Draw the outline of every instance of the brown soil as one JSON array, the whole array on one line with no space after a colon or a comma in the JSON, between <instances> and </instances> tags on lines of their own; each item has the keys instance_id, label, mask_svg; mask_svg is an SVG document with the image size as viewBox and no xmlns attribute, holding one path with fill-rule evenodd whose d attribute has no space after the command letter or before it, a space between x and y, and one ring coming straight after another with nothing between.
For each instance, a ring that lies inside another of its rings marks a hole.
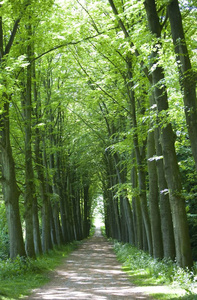
<instances>
[{"instance_id":1,"label":"brown soil","mask_svg":"<svg viewBox=\"0 0 197 300\"><path fill-rule=\"evenodd\" d=\"M35 290L31 296L25 298L26 300L55 299L65 299L69 300L84 299L100 300L115 299L119 300L126 299L136 299L147 300L151 298L144 294L143 294L141 290L133 285L129 280L127 274L121 270L121 264L118 262L114 253L112 244L102 237L98 228L93 238L84 241L80 247L69 255L68 258L63 261L61 266L53 272L52 277L50 282L39 289Z\"/></svg>"}]
</instances>

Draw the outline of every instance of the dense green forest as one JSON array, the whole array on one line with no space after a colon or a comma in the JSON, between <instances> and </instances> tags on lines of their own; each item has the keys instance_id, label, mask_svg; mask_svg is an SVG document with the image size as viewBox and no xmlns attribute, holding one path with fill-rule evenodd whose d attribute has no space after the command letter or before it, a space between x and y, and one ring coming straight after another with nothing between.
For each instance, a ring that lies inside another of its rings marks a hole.
<instances>
[{"instance_id":1,"label":"dense green forest","mask_svg":"<svg viewBox=\"0 0 197 300\"><path fill-rule=\"evenodd\" d=\"M197 111L196 88L197 69L196 42L197 15L196 0L147 0L143 1L133 0L75 0L2 0L0 4L0 62L1 66L0 81L0 162L1 166L0 217L0 258L23 256L35 257L59 245L75 240L80 240L88 236L98 199L103 198L103 215L107 236L134 245L138 248L147 251L156 259L169 258L176 261L178 266L191 268L197 257L197 172Z\"/></svg>"}]
</instances>

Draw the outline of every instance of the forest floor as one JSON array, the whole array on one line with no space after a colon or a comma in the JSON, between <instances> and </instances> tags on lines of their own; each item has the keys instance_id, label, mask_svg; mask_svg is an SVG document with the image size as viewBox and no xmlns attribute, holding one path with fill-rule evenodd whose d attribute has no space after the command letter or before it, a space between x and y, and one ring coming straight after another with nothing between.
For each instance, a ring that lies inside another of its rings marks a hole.
<instances>
[{"instance_id":1,"label":"forest floor","mask_svg":"<svg viewBox=\"0 0 197 300\"><path fill-rule=\"evenodd\" d=\"M101 236L100 229L97 227L95 234L92 238L86 240L62 262L61 266L51 273L50 282L46 284L41 288L34 290L32 294L24 299L26 300L57 299L64 299L71 300L82 299L86 300L90 299L95 300L102 300L115 299L119 300L123 299L138 300L136 299L144 300L148 300L152 299L147 293L146 287L137 287L133 285L127 274L121 268L121 264L117 261L116 256L113 251L113 245L103 237Z\"/></svg>"}]
</instances>

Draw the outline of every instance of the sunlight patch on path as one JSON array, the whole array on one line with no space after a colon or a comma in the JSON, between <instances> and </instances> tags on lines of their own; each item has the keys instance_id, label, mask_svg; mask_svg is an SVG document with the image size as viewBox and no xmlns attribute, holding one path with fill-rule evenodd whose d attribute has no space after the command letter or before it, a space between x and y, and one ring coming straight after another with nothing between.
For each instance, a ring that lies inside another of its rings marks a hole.
<instances>
[{"instance_id":1,"label":"sunlight patch on path","mask_svg":"<svg viewBox=\"0 0 197 300\"><path fill-rule=\"evenodd\" d=\"M129 280L126 273L122 271L121 266L117 261L116 257L113 251L113 245L101 236L100 229L98 226L96 229L95 236L90 239L87 239L79 248L69 255L69 257L63 263L54 273L52 281L36 291L30 296L25 299L28 300L39 300L43 299L54 300L62 299L73 300L86 300L90 299L95 300L114 300L112 299L120 300L125 299L134 300L147 300L151 298L144 294L145 290L144 288L135 288Z\"/></svg>"}]
</instances>

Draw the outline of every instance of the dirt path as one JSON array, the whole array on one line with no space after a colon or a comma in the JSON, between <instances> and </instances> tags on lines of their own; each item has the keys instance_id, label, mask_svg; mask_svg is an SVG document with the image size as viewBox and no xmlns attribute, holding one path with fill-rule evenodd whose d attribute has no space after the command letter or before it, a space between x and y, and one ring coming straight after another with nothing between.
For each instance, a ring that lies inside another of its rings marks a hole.
<instances>
[{"instance_id":1,"label":"dirt path","mask_svg":"<svg viewBox=\"0 0 197 300\"><path fill-rule=\"evenodd\" d=\"M62 299L73 300L82 299L86 300L90 299L95 300L101 300L114 299L118 300L127 299L133 300L134 299L146 300L151 299L146 295L142 294L128 279L127 274L121 270L121 265L117 262L115 254L113 253L112 246L109 242L100 235L100 231L98 228L94 237L84 242L78 249L71 253L58 269L55 271L51 281L41 288L36 290L33 294L25 299L27 300L54 299Z\"/></svg>"}]
</instances>

